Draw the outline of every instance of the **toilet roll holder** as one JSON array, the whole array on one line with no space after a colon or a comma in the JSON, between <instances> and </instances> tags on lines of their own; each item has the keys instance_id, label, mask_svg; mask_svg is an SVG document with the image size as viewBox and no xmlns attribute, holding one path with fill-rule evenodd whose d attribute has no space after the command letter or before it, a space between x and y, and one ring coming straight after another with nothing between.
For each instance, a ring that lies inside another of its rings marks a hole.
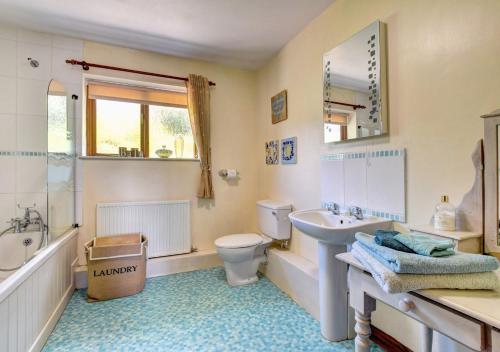
<instances>
[{"instance_id":1,"label":"toilet roll holder","mask_svg":"<svg viewBox=\"0 0 500 352\"><path fill-rule=\"evenodd\" d=\"M228 175L228 170L226 169L222 169L218 171L218 175L224 178L226 178ZM239 171L236 170L236 176L238 177L240 175Z\"/></svg>"}]
</instances>

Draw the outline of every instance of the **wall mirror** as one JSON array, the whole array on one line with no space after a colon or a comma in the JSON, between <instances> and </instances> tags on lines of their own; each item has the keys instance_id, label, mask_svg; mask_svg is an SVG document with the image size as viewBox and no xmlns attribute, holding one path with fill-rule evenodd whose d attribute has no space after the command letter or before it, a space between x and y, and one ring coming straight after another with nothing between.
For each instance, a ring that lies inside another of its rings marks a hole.
<instances>
[{"instance_id":1,"label":"wall mirror","mask_svg":"<svg viewBox=\"0 0 500 352\"><path fill-rule=\"evenodd\" d=\"M73 98L77 96L69 96L63 84L53 79L49 84L47 98L47 139L48 145L47 168L47 221L49 229L49 234L52 239L58 237L72 227L75 222L75 183L74 179L75 175L75 104Z\"/></svg>"},{"instance_id":2,"label":"wall mirror","mask_svg":"<svg viewBox=\"0 0 500 352\"><path fill-rule=\"evenodd\" d=\"M383 135L388 133L385 41L385 27L381 22L376 21L336 47L323 55L323 111L324 143L341 142Z\"/></svg>"}]
</instances>

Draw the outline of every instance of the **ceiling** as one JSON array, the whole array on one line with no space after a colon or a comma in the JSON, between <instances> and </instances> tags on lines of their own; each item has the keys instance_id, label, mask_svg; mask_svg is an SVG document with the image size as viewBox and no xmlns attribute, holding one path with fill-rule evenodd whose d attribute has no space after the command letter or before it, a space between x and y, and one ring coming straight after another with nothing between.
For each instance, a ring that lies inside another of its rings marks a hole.
<instances>
[{"instance_id":1,"label":"ceiling","mask_svg":"<svg viewBox=\"0 0 500 352\"><path fill-rule=\"evenodd\" d=\"M27 28L112 44L178 56L205 60L245 68L257 68L264 63L312 20L331 4L335 0L88 0L84 1L68 0L0 0L0 21L17 25Z\"/></svg>"}]
</instances>

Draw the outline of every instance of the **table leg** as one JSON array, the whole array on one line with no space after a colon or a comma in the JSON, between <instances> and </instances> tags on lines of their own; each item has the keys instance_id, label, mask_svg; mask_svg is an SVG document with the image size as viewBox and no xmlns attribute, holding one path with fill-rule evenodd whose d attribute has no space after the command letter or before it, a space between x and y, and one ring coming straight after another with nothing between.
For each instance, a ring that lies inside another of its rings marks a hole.
<instances>
[{"instance_id":1,"label":"table leg","mask_svg":"<svg viewBox=\"0 0 500 352\"><path fill-rule=\"evenodd\" d=\"M371 343L369 337L370 339L371 331L370 325L371 319L371 312L364 314L356 310L355 315L356 324L355 327L356 336L355 341L355 352L369 352Z\"/></svg>"}]
</instances>

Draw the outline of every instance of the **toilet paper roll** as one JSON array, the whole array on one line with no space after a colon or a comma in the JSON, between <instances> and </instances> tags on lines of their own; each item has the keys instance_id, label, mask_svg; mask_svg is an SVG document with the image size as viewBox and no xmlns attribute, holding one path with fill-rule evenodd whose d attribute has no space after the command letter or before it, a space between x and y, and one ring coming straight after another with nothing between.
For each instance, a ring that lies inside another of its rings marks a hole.
<instances>
[{"instance_id":1,"label":"toilet paper roll","mask_svg":"<svg viewBox=\"0 0 500 352\"><path fill-rule=\"evenodd\" d=\"M238 173L237 170L233 169L227 169L227 174L226 178L229 179L235 179L238 177Z\"/></svg>"}]
</instances>

